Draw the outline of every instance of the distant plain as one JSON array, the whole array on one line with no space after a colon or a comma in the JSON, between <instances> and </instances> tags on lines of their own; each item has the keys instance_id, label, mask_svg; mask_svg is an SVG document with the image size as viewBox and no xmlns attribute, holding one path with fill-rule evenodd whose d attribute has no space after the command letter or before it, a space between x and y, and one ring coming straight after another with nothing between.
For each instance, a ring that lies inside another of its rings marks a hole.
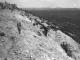
<instances>
[{"instance_id":1,"label":"distant plain","mask_svg":"<svg viewBox=\"0 0 80 60\"><path fill-rule=\"evenodd\" d=\"M59 8L54 9L50 9L47 8L43 9L34 9L28 10L29 12L36 16L40 16L38 17L43 18L51 22L54 22L55 21L59 23L70 22L79 26L80 28L80 9L74 8L63 8L57 9Z\"/></svg>"}]
</instances>

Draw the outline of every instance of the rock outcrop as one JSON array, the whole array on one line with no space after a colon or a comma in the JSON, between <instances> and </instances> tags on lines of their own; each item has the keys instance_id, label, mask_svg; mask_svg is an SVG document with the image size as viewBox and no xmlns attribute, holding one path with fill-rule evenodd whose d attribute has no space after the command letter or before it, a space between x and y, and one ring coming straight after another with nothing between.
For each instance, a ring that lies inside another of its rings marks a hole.
<instances>
[{"instance_id":1,"label":"rock outcrop","mask_svg":"<svg viewBox=\"0 0 80 60\"><path fill-rule=\"evenodd\" d=\"M80 58L80 47L79 43L77 43L74 39L63 32L64 31L59 30L59 27L57 26L52 25L54 26L52 26L47 24L46 21L44 21L37 17L32 15L33 14L26 13L25 10L20 9L18 8L13 4L4 3L0 3L0 60L79 60ZM12 7L14 6L15 8Z\"/></svg>"}]
</instances>

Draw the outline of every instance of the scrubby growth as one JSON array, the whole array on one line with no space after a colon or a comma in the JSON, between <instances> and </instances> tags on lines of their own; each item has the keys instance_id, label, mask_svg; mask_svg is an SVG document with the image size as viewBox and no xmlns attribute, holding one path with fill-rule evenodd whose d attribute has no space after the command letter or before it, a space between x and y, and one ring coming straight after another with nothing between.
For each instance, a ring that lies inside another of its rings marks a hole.
<instances>
[{"instance_id":1,"label":"scrubby growth","mask_svg":"<svg viewBox=\"0 0 80 60\"><path fill-rule=\"evenodd\" d=\"M0 4L0 8L3 9L9 9L13 10L14 9L18 9L16 5L14 4L10 4L6 2L2 3L1 1Z\"/></svg>"}]
</instances>

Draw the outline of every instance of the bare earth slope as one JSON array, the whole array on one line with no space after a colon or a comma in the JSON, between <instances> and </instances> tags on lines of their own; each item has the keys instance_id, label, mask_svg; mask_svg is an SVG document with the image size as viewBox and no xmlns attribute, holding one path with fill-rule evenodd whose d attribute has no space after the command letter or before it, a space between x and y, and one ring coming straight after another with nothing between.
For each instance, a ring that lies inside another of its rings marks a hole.
<instances>
[{"instance_id":1,"label":"bare earth slope","mask_svg":"<svg viewBox=\"0 0 80 60\"><path fill-rule=\"evenodd\" d=\"M80 49L79 44L75 42L72 38L65 34L61 31L59 30L51 29L48 24L44 21L40 20L41 19L30 14L28 14L24 11L18 8L14 9L10 9L12 8L11 5L6 6L6 4L2 4L4 5L0 5L1 6L0 11L0 60L79 60L80 58Z\"/></svg>"}]
</instances>

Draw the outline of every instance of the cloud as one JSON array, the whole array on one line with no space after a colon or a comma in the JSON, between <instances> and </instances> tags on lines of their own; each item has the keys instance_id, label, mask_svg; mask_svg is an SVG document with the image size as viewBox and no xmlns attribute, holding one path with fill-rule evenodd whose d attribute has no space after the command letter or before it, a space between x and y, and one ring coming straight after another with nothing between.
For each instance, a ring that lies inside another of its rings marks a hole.
<instances>
[{"instance_id":1,"label":"cloud","mask_svg":"<svg viewBox=\"0 0 80 60\"><path fill-rule=\"evenodd\" d=\"M7 1L11 3L16 3L19 7L24 7L24 8L57 8L57 7L61 7L61 8L80 8L80 0L6 0ZM3 1L3 0L2 0ZM4 1L5 1L5 0Z\"/></svg>"}]
</instances>

